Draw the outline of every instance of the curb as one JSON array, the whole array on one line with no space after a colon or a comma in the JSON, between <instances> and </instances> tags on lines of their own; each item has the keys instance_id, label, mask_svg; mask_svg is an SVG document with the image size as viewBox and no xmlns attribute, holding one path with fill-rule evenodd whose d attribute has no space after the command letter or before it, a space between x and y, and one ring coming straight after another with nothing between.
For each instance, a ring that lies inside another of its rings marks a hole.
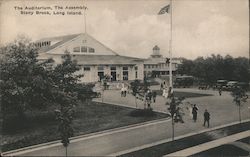
<instances>
[{"instance_id":1,"label":"curb","mask_svg":"<svg viewBox=\"0 0 250 157\"><path fill-rule=\"evenodd\" d=\"M102 136L116 132L121 132L125 130L126 129L139 127L143 127L145 125L151 125L162 122L167 121L171 118L169 116L168 118L164 118L150 121L134 124L126 126L119 127L111 129L101 131L87 134L83 135L75 136L76 137L71 137L70 140L72 140L71 143L76 142L90 138L94 138L96 136ZM14 156L17 154L23 154L22 151L33 151L43 149L50 147L62 145L61 142L61 140L55 140L57 141L53 141L45 143L34 145L18 149L14 150L11 150L6 152L2 152L1 155L9 155ZM35 150L30 150L33 149Z\"/></svg>"},{"instance_id":2,"label":"curb","mask_svg":"<svg viewBox=\"0 0 250 157\"><path fill-rule=\"evenodd\" d=\"M151 147L161 144L169 142L173 141L172 140L172 138L168 138L168 139L161 140L153 143L147 144L140 146L136 147L126 150L118 152L111 154L107 155L110 156L119 156L130 153L136 151L137 151ZM199 134L206 132L215 130L230 126L240 123L238 122L233 122L231 123L219 126L213 128L209 128L204 130L201 130L197 132L193 132L186 134L175 137L175 140L177 140L191 136ZM247 120L242 120L242 124L244 122L250 122L250 119L245 119Z\"/></svg>"},{"instance_id":3,"label":"curb","mask_svg":"<svg viewBox=\"0 0 250 157\"><path fill-rule=\"evenodd\" d=\"M94 102L103 103L114 105L119 106L130 108L136 109L140 109L133 106L130 106L122 104L110 102L103 102L99 100L93 100ZM153 109L154 112L156 112L170 115L169 112L167 112L156 110Z\"/></svg>"}]
</instances>

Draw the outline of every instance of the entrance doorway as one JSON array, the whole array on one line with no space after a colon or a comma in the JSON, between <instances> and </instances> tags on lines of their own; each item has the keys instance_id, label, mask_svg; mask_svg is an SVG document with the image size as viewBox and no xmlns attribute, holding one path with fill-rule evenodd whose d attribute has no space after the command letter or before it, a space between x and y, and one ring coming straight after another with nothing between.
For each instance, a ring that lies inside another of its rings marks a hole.
<instances>
[{"instance_id":1,"label":"entrance doorway","mask_svg":"<svg viewBox=\"0 0 250 157\"><path fill-rule=\"evenodd\" d=\"M116 81L116 72L111 72L111 77L112 75L111 80L112 81Z\"/></svg>"},{"instance_id":2,"label":"entrance doorway","mask_svg":"<svg viewBox=\"0 0 250 157\"><path fill-rule=\"evenodd\" d=\"M128 80L128 71L123 71L123 80Z\"/></svg>"},{"instance_id":3,"label":"entrance doorway","mask_svg":"<svg viewBox=\"0 0 250 157\"><path fill-rule=\"evenodd\" d=\"M104 72L98 72L99 81L101 81L104 77Z\"/></svg>"}]
</instances>

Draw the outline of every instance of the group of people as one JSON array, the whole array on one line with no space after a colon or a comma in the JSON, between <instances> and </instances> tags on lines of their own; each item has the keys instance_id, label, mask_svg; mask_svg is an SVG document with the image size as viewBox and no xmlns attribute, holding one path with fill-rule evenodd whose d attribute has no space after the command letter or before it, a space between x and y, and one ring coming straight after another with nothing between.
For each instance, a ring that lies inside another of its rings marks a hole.
<instances>
[{"instance_id":1,"label":"group of people","mask_svg":"<svg viewBox=\"0 0 250 157\"><path fill-rule=\"evenodd\" d=\"M203 115L204 119L203 127L204 126L207 124L207 127L209 127L210 114L206 108ZM197 121L198 107L197 108L196 104L194 104L191 110L193 121L196 122Z\"/></svg>"},{"instance_id":2,"label":"group of people","mask_svg":"<svg viewBox=\"0 0 250 157\"><path fill-rule=\"evenodd\" d=\"M162 89L162 96L166 98L169 98L173 96L173 88L172 87L168 87L165 82L165 80L162 84L161 82L160 89L161 91Z\"/></svg>"},{"instance_id":3,"label":"group of people","mask_svg":"<svg viewBox=\"0 0 250 157\"><path fill-rule=\"evenodd\" d=\"M126 97L127 93L127 88L126 87L122 87L121 90L121 97Z\"/></svg>"}]
</instances>

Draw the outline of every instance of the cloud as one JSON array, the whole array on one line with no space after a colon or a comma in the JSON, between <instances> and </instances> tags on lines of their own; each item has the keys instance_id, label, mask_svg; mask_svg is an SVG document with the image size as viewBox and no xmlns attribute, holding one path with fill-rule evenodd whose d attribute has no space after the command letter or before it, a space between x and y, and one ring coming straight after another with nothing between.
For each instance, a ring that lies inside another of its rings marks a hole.
<instances>
[{"instance_id":1,"label":"cloud","mask_svg":"<svg viewBox=\"0 0 250 157\"><path fill-rule=\"evenodd\" d=\"M134 17L130 17L125 20L119 20L115 12L105 9L102 13L101 11L102 16L91 20L91 34L98 39L122 55L126 55L147 58L152 52L152 46L157 45L161 48L161 52L164 56L168 56L169 42L169 17L165 16L163 17L155 15L142 15ZM247 56L249 47L249 41L247 33L248 33L248 26L241 23L227 16L219 14L209 14L207 18L200 21L196 26L191 28L187 26L173 26L173 56L178 57L195 58L198 56L207 56L214 53L217 54L225 55L229 54L233 56Z\"/></svg>"},{"instance_id":2,"label":"cloud","mask_svg":"<svg viewBox=\"0 0 250 157\"><path fill-rule=\"evenodd\" d=\"M248 3L242 3L233 0L229 1L225 0L215 1L176 1L175 4L173 23L173 56L178 57L195 58L198 56L206 56L215 53L219 53L223 55L228 54L235 56L248 56L249 49L248 8ZM165 5L165 1L124 1L126 0L113 3L110 1L88 1L88 7L90 8L87 12L87 32L101 42L120 54L123 55L147 58L152 53L152 49L156 44L161 48L161 52L164 56L168 56L169 42L169 14L161 16L156 15L160 8ZM12 8L18 1L11 1L2 5L1 9L1 19L0 28L1 38L2 42L9 42L15 38L17 34L24 33L31 37L34 40L45 37L56 36L84 32L84 16L18 16ZM57 1L46 2L39 0L39 5L59 5ZM76 5L77 2L81 5L80 1L69 1L65 1L65 5ZM32 5L38 4L35 0L34 3L26 3ZM232 10L230 6L239 6Z\"/></svg>"},{"instance_id":3,"label":"cloud","mask_svg":"<svg viewBox=\"0 0 250 157\"><path fill-rule=\"evenodd\" d=\"M178 27L174 28L173 43L173 47L175 55L184 57L189 58L195 58L198 56L207 56L213 54L218 54L225 55L229 54L235 57L240 56L247 56L249 48L248 30L248 26L241 23L227 16L218 14L212 14L191 29L188 27Z\"/></svg>"},{"instance_id":4,"label":"cloud","mask_svg":"<svg viewBox=\"0 0 250 157\"><path fill-rule=\"evenodd\" d=\"M200 23L197 30L196 34L200 36L198 37L201 39L200 43L202 46L207 48L207 49L211 51L206 53L220 53L223 55L230 54L236 56L240 55L241 56L246 56L246 50L248 50L249 46L248 31L248 27L247 25L243 25L237 21L227 16L221 15L212 15L206 20Z\"/></svg>"},{"instance_id":5,"label":"cloud","mask_svg":"<svg viewBox=\"0 0 250 157\"><path fill-rule=\"evenodd\" d=\"M116 16L115 12L110 10L106 9L102 12L101 11L102 17L92 18L90 22L90 30L92 35L117 52L122 55L127 55L146 58L152 53L152 49L154 45L158 45L162 48L162 53L168 52L169 27L167 21L161 20L155 15L142 15L135 17L130 17L126 20L119 20Z\"/></svg>"}]
</instances>

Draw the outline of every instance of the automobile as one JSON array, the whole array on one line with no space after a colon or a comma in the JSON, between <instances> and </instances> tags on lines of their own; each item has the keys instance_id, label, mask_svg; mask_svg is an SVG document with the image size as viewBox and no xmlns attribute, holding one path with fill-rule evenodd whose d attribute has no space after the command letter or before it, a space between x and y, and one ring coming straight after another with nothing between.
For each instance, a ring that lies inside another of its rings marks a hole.
<instances>
[{"instance_id":1,"label":"automobile","mask_svg":"<svg viewBox=\"0 0 250 157\"><path fill-rule=\"evenodd\" d=\"M237 87L238 85L238 81L231 81L227 82L226 88L227 90L231 90Z\"/></svg>"},{"instance_id":2,"label":"automobile","mask_svg":"<svg viewBox=\"0 0 250 157\"><path fill-rule=\"evenodd\" d=\"M250 83L244 82L238 82L237 85L237 87L239 87L245 90L249 90L250 84Z\"/></svg>"},{"instance_id":3,"label":"automobile","mask_svg":"<svg viewBox=\"0 0 250 157\"><path fill-rule=\"evenodd\" d=\"M204 90L209 89L209 85L205 84L199 84L198 89Z\"/></svg>"},{"instance_id":4,"label":"automobile","mask_svg":"<svg viewBox=\"0 0 250 157\"><path fill-rule=\"evenodd\" d=\"M227 86L228 81L226 80L217 80L216 86L215 86L217 89L222 88L220 89L225 89Z\"/></svg>"},{"instance_id":5,"label":"automobile","mask_svg":"<svg viewBox=\"0 0 250 157\"><path fill-rule=\"evenodd\" d=\"M174 82L174 87L185 87L183 88L189 87L193 85L194 80L193 76L180 76L176 77L176 78Z\"/></svg>"}]
</instances>

